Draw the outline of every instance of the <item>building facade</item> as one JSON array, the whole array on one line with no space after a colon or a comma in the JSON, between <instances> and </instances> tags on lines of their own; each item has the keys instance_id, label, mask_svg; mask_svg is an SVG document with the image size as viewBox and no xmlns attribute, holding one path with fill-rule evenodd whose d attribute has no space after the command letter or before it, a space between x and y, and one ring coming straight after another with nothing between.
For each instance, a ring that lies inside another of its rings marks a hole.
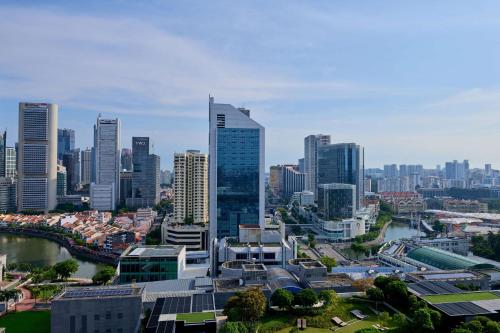
<instances>
[{"instance_id":1,"label":"building facade","mask_svg":"<svg viewBox=\"0 0 500 333\"><path fill-rule=\"evenodd\" d=\"M16 182L14 178L4 177L0 177L0 213L11 212L16 211Z\"/></svg>"},{"instance_id":2,"label":"building facade","mask_svg":"<svg viewBox=\"0 0 500 333\"><path fill-rule=\"evenodd\" d=\"M55 209L57 202L57 134L58 107L56 104L38 103L19 103L19 137L18 141L19 145L18 156L18 210L23 211L47 211Z\"/></svg>"},{"instance_id":3,"label":"building facade","mask_svg":"<svg viewBox=\"0 0 500 333\"><path fill-rule=\"evenodd\" d=\"M324 145L329 145L331 141L330 135L316 134L318 135L311 135L307 136L304 140L304 171L306 175L305 182L305 189L312 192L317 196L317 186L318 154L318 148Z\"/></svg>"},{"instance_id":4,"label":"building facade","mask_svg":"<svg viewBox=\"0 0 500 333\"><path fill-rule=\"evenodd\" d=\"M122 170L128 171L132 171L132 150L129 148L123 148L121 151L121 164Z\"/></svg>"},{"instance_id":5,"label":"building facade","mask_svg":"<svg viewBox=\"0 0 500 333\"><path fill-rule=\"evenodd\" d=\"M62 160L64 154L71 151L75 149L75 131L72 129L58 129L57 136L57 154L58 160Z\"/></svg>"},{"instance_id":6,"label":"building facade","mask_svg":"<svg viewBox=\"0 0 500 333\"><path fill-rule=\"evenodd\" d=\"M13 178L17 178L17 158L16 149L12 147L6 147L6 152L5 167L6 177Z\"/></svg>"},{"instance_id":7,"label":"building facade","mask_svg":"<svg viewBox=\"0 0 500 333\"><path fill-rule=\"evenodd\" d=\"M236 108L229 104L215 103L213 97L209 99L209 145L210 149L209 174L209 204L210 238L237 237L239 225L248 224L264 226L264 202L265 196L264 182L265 128L250 118L250 111L242 108Z\"/></svg>"},{"instance_id":8,"label":"building facade","mask_svg":"<svg viewBox=\"0 0 500 333\"><path fill-rule=\"evenodd\" d=\"M361 208L363 203L364 195L364 148L354 143L338 143L340 144L322 145L318 150L318 184L331 184L331 183L356 185L357 193L356 207Z\"/></svg>"},{"instance_id":9,"label":"building facade","mask_svg":"<svg viewBox=\"0 0 500 333\"><path fill-rule=\"evenodd\" d=\"M160 160L159 156L150 153L150 139L147 137L133 137L132 140L132 171L132 196L125 201L128 207L154 207L160 200Z\"/></svg>"},{"instance_id":10,"label":"building facade","mask_svg":"<svg viewBox=\"0 0 500 333\"><path fill-rule=\"evenodd\" d=\"M104 119L99 116L94 127L94 143L95 165L95 183L92 183L90 196L91 198L91 207L100 210L115 210L118 201L119 189L120 155L120 123L119 119Z\"/></svg>"},{"instance_id":11,"label":"building facade","mask_svg":"<svg viewBox=\"0 0 500 333\"><path fill-rule=\"evenodd\" d=\"M184 223L186 219L193 223L208 223L208 155L195 150L190 150L185 153L176 153L174 157L174 221L177 223Z\"/></svg>"},{"instance_id":12,"label":"building facade","mask_svg":"<svg viewBox=\"0 0 500 333\"><path fill-rule=\"evenodd\" d=\"M62 157L62 162L66 169L67 173L67 193L72 194L80 188L81 181L80 153L80 149L74 149L64 153Z\"/></svg>"},{"instance_id":13,"label":"building facade","mask_svg":"<svg viewBox=\"0 0 500 333\"><path fill-rule=\"evenodd\" d=\"M208 237L208 225L194 225L178 224L164 223L161 225L162 231L162 240L163 244L174 245L181 245L186 246L186 251L207 251L209 242Z\"/></svg>"},{"instance_id":14,"label":"building facade","mask_svg":"<svg viewBox=\"0 0 500 333\"><path fill-rule=\"evenodd\" d=\"M347 184L338 184L335 183L331 184L320 184L318 187L318 212L324 219L333 220L346 219L355 217L357 207L356 204L357 194L355 185Z\"/></svg>"},{"instance_id":15,"label":"building facade","mask_svg":"<svg viewBox=\"0 0 500 333\"><path fill-rule=\"evenodd\" d=\"M92 181L92 175L93 163L92 150L90 149L86 149L81 151L81 156L80 160L81 170L80 174L81 176L81 184L82 186L89 185Z\"/></svg>"},{"instance_id":16,"label":"building facade","mask_svg":"<svg viewBox=\"0 0 500 333\"><path fill-rule=\"evenodd\" d=\"M2 133L0 133L0 177L6 177L6 140L7 132L5 131Z\"/></svg>"},{"instance_id":17,"label":"building facade","mask_svg":"<svg viewBox=\"0 0 500 333\"><path fill-rule=\"evenodd\" d=\"M130 171L121 171L120 174L120 196L119 201L120 205L126 205L126 202L127 198L131 198L132 196L132 172Z\"/></svg>"},{"instance_id":18,"label":"building facade","mask_svg":"<svg viewBox=\"0 0 500 333\"><path fill-rule=\"evenodd\" d=\"M57 165L57 196L66 196L67 194L67 168L62 165Z\"/></svg>"}]
</instances>

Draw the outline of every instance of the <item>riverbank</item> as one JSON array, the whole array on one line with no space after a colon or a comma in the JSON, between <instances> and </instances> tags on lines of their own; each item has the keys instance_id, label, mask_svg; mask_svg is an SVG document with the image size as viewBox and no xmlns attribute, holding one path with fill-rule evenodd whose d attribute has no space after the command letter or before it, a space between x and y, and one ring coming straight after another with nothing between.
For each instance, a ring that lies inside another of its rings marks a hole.
<instances>
[{"instance_id":1,"label":"riverbank","mask_svg":"<svg viewBox=\"0 0 500 333\"><path fill-rule=\"evenodd\" d=\"M20 227L0 227L0 234L7 234L42 238L53 241L67 249L71 255L92 262L116 266L118 264L119 256L118 255L100 251L96 251L86 247L78 245L70 238L58 233L45 230Z\"/></svg>"}]
</instances>

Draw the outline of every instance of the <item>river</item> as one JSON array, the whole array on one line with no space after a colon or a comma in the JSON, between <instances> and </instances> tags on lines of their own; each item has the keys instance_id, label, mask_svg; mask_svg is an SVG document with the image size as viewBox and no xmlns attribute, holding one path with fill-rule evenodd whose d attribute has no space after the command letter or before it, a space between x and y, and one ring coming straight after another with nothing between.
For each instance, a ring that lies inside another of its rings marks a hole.
<instances>
[{"instance_id":1,"label":"river","mask_svg":"<svg viewBox=\"0 0 500 333\"><path fill-rule=\"evenodd\" d=\"M105 265L82 260L71 255L68 250L57 243L46 239L40 238L6 234L0 234L0 254L7 254L7 263L28 263L37 267L50 266L64 260L72 258L76 259L79 265L79 270L72 276L80 278L91 278L94 274L105 266Z\"/></svg>"}]
</instances>

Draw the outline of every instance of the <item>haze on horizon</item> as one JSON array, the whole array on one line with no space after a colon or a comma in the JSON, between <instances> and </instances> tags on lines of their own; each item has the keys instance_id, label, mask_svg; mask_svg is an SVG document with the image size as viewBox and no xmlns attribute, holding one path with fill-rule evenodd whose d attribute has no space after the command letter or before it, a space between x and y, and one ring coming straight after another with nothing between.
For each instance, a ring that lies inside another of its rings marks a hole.
<instances>
[{"instance_id":1,"label":"haze on horizon","mask_svg":"<svg viewBox=\"0 0 500 333\"><path fill-rule=\"evenodd\" d=\"M439 1L400 2L324 1L310 3L302 1L189 1L175 2L153 1L146 4L133 1L53 1L2 1L0 28L0 128L8 128L8 144L13 145L17 137L18 101L47 101L59 104L59 127L75 128L77 147L84 148L92 145L92 128L99 113L106 117L119 117L122 121L122 147L131 147L131 136L150 136L155 143L155 152L162 158L162 167L171 169L173 154L190 148L208 152L208 94L215 96L215 101L249 108L253 118L266 127L266 164L295 163L303 154L303 140L306 135L320 133L331 134L333 142L355 142L366 147L365 167L378 167L390 163L423 163L428 169L447 161L469 159L472 168L491 162L494 168L500 168L500 153L497 148L500 137L500 2Z\"/></svg>"}]
</instances>

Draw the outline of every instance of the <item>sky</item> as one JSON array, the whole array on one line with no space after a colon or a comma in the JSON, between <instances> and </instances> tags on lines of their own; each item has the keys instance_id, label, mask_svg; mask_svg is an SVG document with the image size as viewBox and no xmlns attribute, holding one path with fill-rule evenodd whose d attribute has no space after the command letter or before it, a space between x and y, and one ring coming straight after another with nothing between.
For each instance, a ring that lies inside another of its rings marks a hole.
<instances>
[{"instance_id":1,"label":"sky","mask_svg":"<svg viewBox=\"0 0 500 333\"><path fill-rule=\"evenodd\" d=\"M365 146L365 167L379 167L389 163L421 163L430 169L447 161L469 159L473 168L489 163L500 169L500 1L269 1L128 1L120 0L98 1L2 1L0 9L0 129L7 128L8 144L13 145L17 137L18 101L50 102L59 104L59 128L75 128L77 148L92 146L92 128L100 112L105 118L120 118L122 122L122 147L131 147L131 136L150 136L154 142L154 152L161 157L162 168L172 169L173 153L193 149L208 152L208 96L213 95L216 101L250 108L252 117L266 128L266 166L294 162L303 156L303 138L311 134L330 134L333 142L354 142Z\"/></svg>"}]
</instances>

